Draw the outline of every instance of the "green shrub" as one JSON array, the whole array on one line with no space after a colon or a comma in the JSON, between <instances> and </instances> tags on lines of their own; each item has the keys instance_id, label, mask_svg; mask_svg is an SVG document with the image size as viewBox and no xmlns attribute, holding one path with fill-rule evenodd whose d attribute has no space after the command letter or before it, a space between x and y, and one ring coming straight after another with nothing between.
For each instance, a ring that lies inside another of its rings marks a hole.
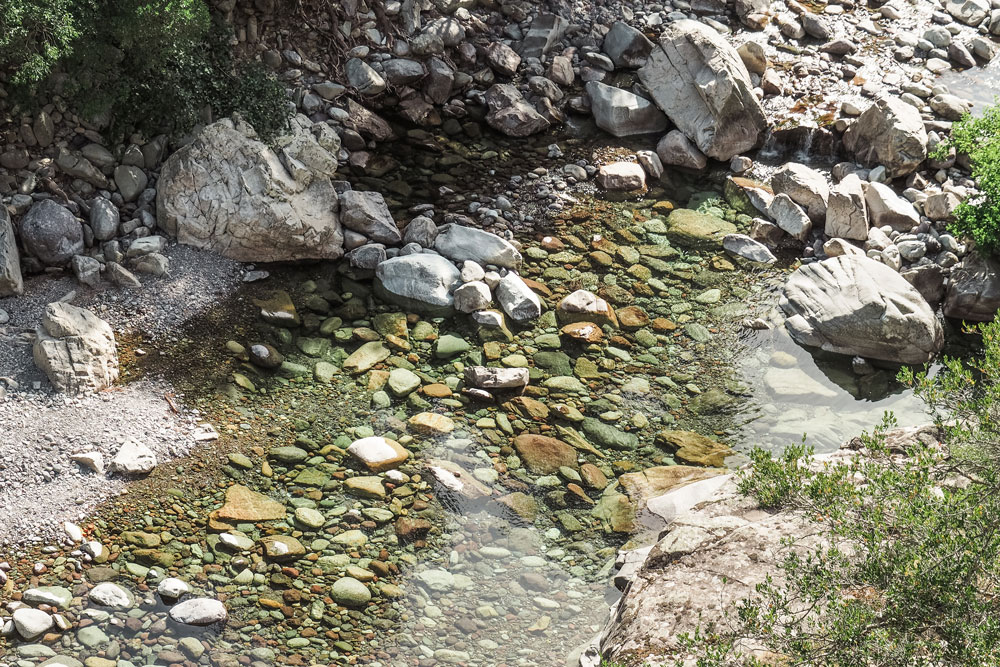
<instances>
[{"instance_id":1,"label":"green shrub","mask_svg":"<svg viewBox=\"0 0 1000 667\"><path fill-rule=\"evenodd\" d=\"M816 525L819 547L791 541L776 575L757 587L754 594L729 611L728 618L685 639L700 665L760 665L736 647L755 646L781 656L776 665L1000 665L1000 383L1000 322L981 325L984 351L973 365L950 358L934 375L903 370L900 377L925 399L942 435L940 444L911 443L904 454L891 450L885 434L895 425L891 415L862 441L864 452L843 462L806 467L807 449L797 445L776 460L759 451L739 484L742 491L768 506L798 509Z\"/></svg>"},{"instance_id":2,"label":"green shrub","mask_svg":"<svg viewBox=\"0 0 1000 667\"><path fill-rule=\"evenodd\" d=\"M148 133L184 133L209 114L218 118L239 111L266 140L288 128L287 99L280 83L260 65L235 62L229 42L232 33L223 25L214 24L205 0L58 0L54 2L35 0L14 0L6 9L0 9L0 24L23 36L17 43L0 35L0 71L7 72L12 82L33 95L56 69L63 71L59 87L82 116L109 120L113 140L121 139L134 129Z\"/></svg>"},{"instance_id":3,"label":"green shrub","mask_svg":"<svg viewBox=\"0 0 1000 667\"><path fill-rule=\"evenodd\" d=\"M956 208L950 229L954 234L974 240L977 246L990 253L997 253L1000 249L1000 106L995 105L986 109L982 116L976 117L967 114L953 125L950 140L939 145L932 156L943 159L952 145L958 152L969 156L972 167L972 176L976 181L980 192L964 201Z\"/></svg>"}]
</instances>

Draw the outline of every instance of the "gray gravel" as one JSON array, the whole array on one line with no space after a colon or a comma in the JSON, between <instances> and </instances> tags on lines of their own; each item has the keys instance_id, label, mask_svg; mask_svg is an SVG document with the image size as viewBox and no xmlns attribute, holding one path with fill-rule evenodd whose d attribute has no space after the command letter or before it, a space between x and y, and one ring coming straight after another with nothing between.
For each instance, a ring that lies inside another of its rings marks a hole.
<instances>
[{"instance_id":1,"label":"gray gravel","mask_svg":"<svg viewBox=\"0 0 1000 667\"><path fill-rule=\"evenodd\" d=\"M0 544L9 546L61 536L63 522L80 520L101 502L123 491L127 481L112 474L101 476L70 460L71 454L100 450L108 462L128 437L147 445L157 454L160 465L171 458L186 454L196 443L194 435L200 420L197 412L174 413L163 395L172 390L164 382L142 381L86 397L69 397L55 393L30 359L34 331L45 305L75 292L71 302L91 309L112 325L118 335L125 331L143 331L146 337L167 337L190 317L211 307L238 287L245 267L233 261L176 244L168 250L172 276L160 280L143 276L143 288L131 291L107 285L103 291L80 287L72 277L36 276L25 283L25 296L0 299L0 308L9 314L9 322L0 325L0 441L4 445L0 453Z\"/></svg>"}]
</instances>

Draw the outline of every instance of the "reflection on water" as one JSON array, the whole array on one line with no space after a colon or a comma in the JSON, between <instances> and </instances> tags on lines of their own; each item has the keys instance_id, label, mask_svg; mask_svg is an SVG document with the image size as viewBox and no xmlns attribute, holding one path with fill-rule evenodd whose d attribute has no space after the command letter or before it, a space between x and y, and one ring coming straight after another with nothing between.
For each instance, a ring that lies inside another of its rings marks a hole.
<instances>
[{"instance_id":1,"label":"reflection on water","mask_svg":"<svg viewBox=\"0 0 1000 667\"><path fill-rule=\"evenodd\" d=\"M977 115L987 106L993 103L1000 92L1000 56L996 56L985 66L972 68L962 71L948 71L938 79L938 83L946 85L951 93L973 102L972 112Z\"/></svg>"}]
</instances>

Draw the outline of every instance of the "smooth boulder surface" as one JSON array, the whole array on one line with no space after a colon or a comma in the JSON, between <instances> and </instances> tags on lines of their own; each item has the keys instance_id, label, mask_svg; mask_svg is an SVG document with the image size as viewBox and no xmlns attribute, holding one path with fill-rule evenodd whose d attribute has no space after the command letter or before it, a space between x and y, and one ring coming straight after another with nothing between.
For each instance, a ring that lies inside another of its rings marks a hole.
<instances>
[{"instance_id":1,"label":"smooth boulder surface","mask_svg":"<svg viewBox=\"0 0 1000 667\"><path fill-rule=\"evenodd\" d=\"M972 321L992 321L1000 307L1000 262L991 257L985 257L975 252L969 255L952 271L943 306L944 315L951 318Z\"/></svg>"},{"instance_id":2,"label":"smooth boulder surface","mask_svg":"<svg viewBox=\"0 0 1000 667\"><path fill-rule=\"evenodd\" d=\"M111 386L118 378L119 366L113 330L109 324L88 310L62 302L56 302L46 305L41 324L36 331L36 339L33 349L34 360L39 369L43 371L57 390L72 393L81 393L97 391Z\"/></svg>"},{"instance_id":3,"label":"smooth boulder surface","mask_svg":"<svg viewBox=\"0 0 1000 667\"><path fill-rule=\"evenodd\" d=\"M509 268L517 268L522 260L521 254L510 242L494 234L482 230L453 223L440 226L433 248L442 255L457 262L470 260L483 265L493 265Z\"/></svg>"},{"instance_id":4,"label":"smooth boulder surface","mask_svg":"<svg viewBox=\"0 0 1000 667\"><path fill-rule=\"evenodd\" d=\"M916 170L927 157L927 135L920 113L916 108L896 97L884 95L862 113L843 135L843 145L856 159L866 166L873 167L880 165L885 166L889 179L904 176Z\"/></svg>"},{"instance_id":5,"label":"smooth boulder surface","mask_svg":"<svg viewBox=\"0 0 1000 667\"><path fill-rule=\"evenodd\" d=\"M224 621L229 616L225 606L221 601L207 598L192 598L179 603L169 610L170 619L183 625L205 626Z\"/></svg>"},{"instance_id":6,"label":"smooth boulder surface","mask_svg":"<svg viewBox=\"0 0 1000 667\"><path fill-rule=\"evenodd\" d=\"M587 82L586 90L591 102L591 109L596 125L611 135L618 137L662 132L667 126L667 118L652 102L631 92L595 81Z\"/></svg>"},{"instance_id":7,"label":"smooth boulder surface","mask_svg":"<svg viewBox=\"0 0 1000 667\"><path fill-rule=\"evenodd\" d=\"M310 259L336 259L343 255L343 231L337 214L338 198L331 181L337 167L335 147L339 150L339 141L329 137L321 143L310 131L312 123L302 115L293 119L293 134L279 139L278 153L257 139L253 129L242 123L237 126L230 120L222 120L205 127L193 142L174 153L164 164L158 184L157 223L181 243L216 252L234 260L268 262Z\"/></svg>"},{"instance_id":8,"label":"smooth boulder surface","mask_svg":"<svg viewBox=\"0 0 1000 667\"><path fill-rule=\"evenodd\" d=\"M712 28L700 22L684 19L666 25L646 64L639 71L639 78L657 104L677 127L707 156L725 161L762 143L768 124L760 104L753 92L753 87L746 67L736 50Z\"/></svg>"},{"instance_id":9,"label":"smooth boulder surface","mask_svg":"<svg viewBox=\"0 0 1000 667\"><path fill-rule=\"evenodd\" d=\"M375 292L385 300L405 308L429 315L450 315L454 310L454 301L453 292L461 283L461 272L448 260L440 255L419 253L389 259L379 264L376 270Z\"/></svg>"},{"instance_id":10,"label":"smooth boulder surface","mask_svg":"<svg viewBox=\"0 0 1000 667\"><path fill-rule=\"evenodd\" d=\"M23 293L23 282L20 265L20 258L13 227L9 214L5 206L0 206L0 297L16 295Z\"/></svg>"},{"instance_id":11,"label":"smooth boulder surface","mask_svg":"<svg viewBox=\"0 0 1000 667\"><path fill-rule=\"evenodd\" d=\"M928 361L942 348L944 341L943 330L932 309L917 290L895 271L881 263L863 256L849 254L802 266L791 274L785 285L779 304L787 317L786 327L793 338L801 344L837 353L898 363L919 364Z\"/></svg>"},{"instance_id":12,"label":"smooth boulder surface","mask_svg":"<svg viewBox=\"0 0 1000 667\"><path fill-rule=\"evenodd\" d=\"M340 195L340 213L341 223L348 229L358 232L374 242L392 245L399 243L402 238L401 234L389 211L382 194L377 192L349 190Z\"/></svg>"},{"instance_id":13,"label":"smooth boulder surface","mask_svg":"<svg viewBox=\"0 0 1000 667\"><path fill-rule=\"evenodd\" d=\"M28 212L21 220L19 225L21 241L26 252L46 265L57 266L65 264L74 256L84 251L83 227L69 210L50 199L43 199L33 204Z\"/></svg>"}]
</instances>

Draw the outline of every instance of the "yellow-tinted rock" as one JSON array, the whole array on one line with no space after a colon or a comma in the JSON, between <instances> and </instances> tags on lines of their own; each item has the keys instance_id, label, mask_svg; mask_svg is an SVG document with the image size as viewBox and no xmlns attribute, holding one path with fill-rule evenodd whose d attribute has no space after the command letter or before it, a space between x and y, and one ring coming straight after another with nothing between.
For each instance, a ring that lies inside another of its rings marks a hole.
<instances>
[{"instance_id":1,"label":"yellow-tinted rock","mask_svg":"<svg viewBox=\"0 0 1000 667\"><path fill-rule=\"evenodd\" d=\"M454 430L455 426L453 420L446 416L434 413L427 412L423 412L415 415L408 420L408 424L414 432L425 435L443 435L449 433Z\"/></svg>"}]
</instances>

